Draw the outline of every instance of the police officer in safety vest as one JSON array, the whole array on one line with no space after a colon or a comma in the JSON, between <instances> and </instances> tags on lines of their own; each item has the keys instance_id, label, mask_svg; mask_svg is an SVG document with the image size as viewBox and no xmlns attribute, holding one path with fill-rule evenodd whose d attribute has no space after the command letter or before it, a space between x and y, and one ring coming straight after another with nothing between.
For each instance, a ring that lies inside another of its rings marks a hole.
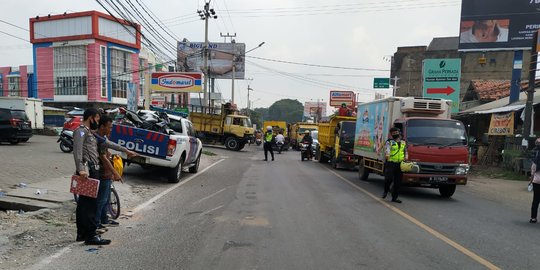
<instances>
[{"instance_id":1,"label":"police officer in safety vest","mask_svg":"<svg viewBox=\"0 0 540 270\"><path fill-rule=\"evenodd\" d=\"M271 126L269 126L268 125L267 130L264 135L264 143L263 145L265 158L264 161L267 161L268 159L268 151L270 152L272 159L273 162L274 160L274 155L272 147L272 143L274 139L273 134L273 130Z\"/></svg>"},{"instance_id":2,"label":"police officer in safety vest","mask_svg":"<svg viewBox=\"0 0 540 270\"><path fill-rule=\"evenodd\" d=\"M401 203L402 201L398 199L400 186L402 181L402 174L400 166L401 162L408 159L407 151L406 146L406 142L400 138L400 132L398 128L392 127L389 131L392 138L387 140L385 147L385 154L386 160L384 168L385 176L385 180L384 191L381 197L385 199L393 182L392 197L392 202Z\"/></svg>"}]
</instances>

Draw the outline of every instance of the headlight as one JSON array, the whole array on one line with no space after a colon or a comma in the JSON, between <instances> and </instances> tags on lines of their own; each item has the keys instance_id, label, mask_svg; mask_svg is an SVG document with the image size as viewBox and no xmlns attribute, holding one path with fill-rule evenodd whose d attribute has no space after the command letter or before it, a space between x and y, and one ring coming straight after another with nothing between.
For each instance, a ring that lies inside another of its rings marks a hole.
<instances>
[{"instance_id":1,"label":"headlight","mask_svg":"<svg viewBox=\"0 0 540 270\"><path fill-rule=\"evenodd\" d=\"M460 164L457 168L456 166L455 173L457 175L465 175L467 174L469 169L469 165L467 164Z\"/></svg>"}]
</instances>

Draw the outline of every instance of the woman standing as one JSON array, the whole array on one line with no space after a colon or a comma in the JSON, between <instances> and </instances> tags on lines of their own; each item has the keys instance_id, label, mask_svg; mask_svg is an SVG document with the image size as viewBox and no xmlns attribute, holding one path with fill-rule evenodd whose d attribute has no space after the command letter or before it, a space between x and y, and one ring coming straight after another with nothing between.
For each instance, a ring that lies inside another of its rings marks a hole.
<instances>
[{"instance_id":1,"label":"woman standing","mask_svg":"<svg viewBox=\"0 0 540 270\"><path fill-rule=\"evenodd\" d=\"M538 207L540 203L540 170L537 171L537 167L537 163L540 163L540 137L535 142L536 147L535 148L535 156L532 163L531 170L531 178L530 182L533 186L533 199L531 209L531 216L530 223L536 223L537 219Z\"/></svg>"}]
</instances>

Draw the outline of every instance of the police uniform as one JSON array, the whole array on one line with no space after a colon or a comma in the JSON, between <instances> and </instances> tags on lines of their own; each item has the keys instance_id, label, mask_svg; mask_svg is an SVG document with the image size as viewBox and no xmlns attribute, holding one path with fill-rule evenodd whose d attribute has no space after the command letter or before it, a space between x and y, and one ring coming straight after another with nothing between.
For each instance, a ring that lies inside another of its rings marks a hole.
<instances>
[{"instance_id":1,"label":"police uniform","mask_svg":"<svg viewBox=\"0 0 540 270\"><path fill-rule=\"evenodd\" d=\"M385 175L385 181L383 197L389 192L391 184L394 184L392 191L392 199L393 201L397 200L402 180L402 174L400 166L401 162L405 160L406 154L406 142L402 140L398 141L390 139L386 143L385 148L385 152L388 157L384 167Z\"/></svg>"},{"instance_id":2,"label":"police uniform","mask_svg":"<svg viewBox=\"0 0 540 270\"><path fill-rule=\"evenodd\" d=\"M273 136L273 132L271 131L267 131L264 135L264 146L263 144L265 159L263 160L267 161L268 159L268 150L270 153L272 158L272 162L274 159L274 155L272 147Z\"/></svg>"}]
</instances>

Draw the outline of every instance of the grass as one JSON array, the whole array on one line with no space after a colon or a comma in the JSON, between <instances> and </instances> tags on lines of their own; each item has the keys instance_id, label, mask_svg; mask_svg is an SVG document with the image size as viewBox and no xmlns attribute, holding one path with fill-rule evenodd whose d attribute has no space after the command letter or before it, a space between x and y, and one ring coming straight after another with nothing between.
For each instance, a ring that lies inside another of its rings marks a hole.
<instances>
[{"instance_id":1,"label":"grass","mask_svg":"<svg viewBox=\"0 0 540 270\"><path fill-rule=\"evenodd\" d=\"M471 172L472 175L478 175L490 178L494 178L513 181L528 181L528 177L525 176L503 168L497 167L474 166Z\"/></svg>"},{"instance_id":2,"label":"grass","mask_svg":"<svg viewBox=\"0 0 540 270\"><path fill-rule=\"evenodd\" d=\"M203 150L202 153L202 154L210 156L216 156L217 154L207 150Z\"/></svg>"}]
</instances>

